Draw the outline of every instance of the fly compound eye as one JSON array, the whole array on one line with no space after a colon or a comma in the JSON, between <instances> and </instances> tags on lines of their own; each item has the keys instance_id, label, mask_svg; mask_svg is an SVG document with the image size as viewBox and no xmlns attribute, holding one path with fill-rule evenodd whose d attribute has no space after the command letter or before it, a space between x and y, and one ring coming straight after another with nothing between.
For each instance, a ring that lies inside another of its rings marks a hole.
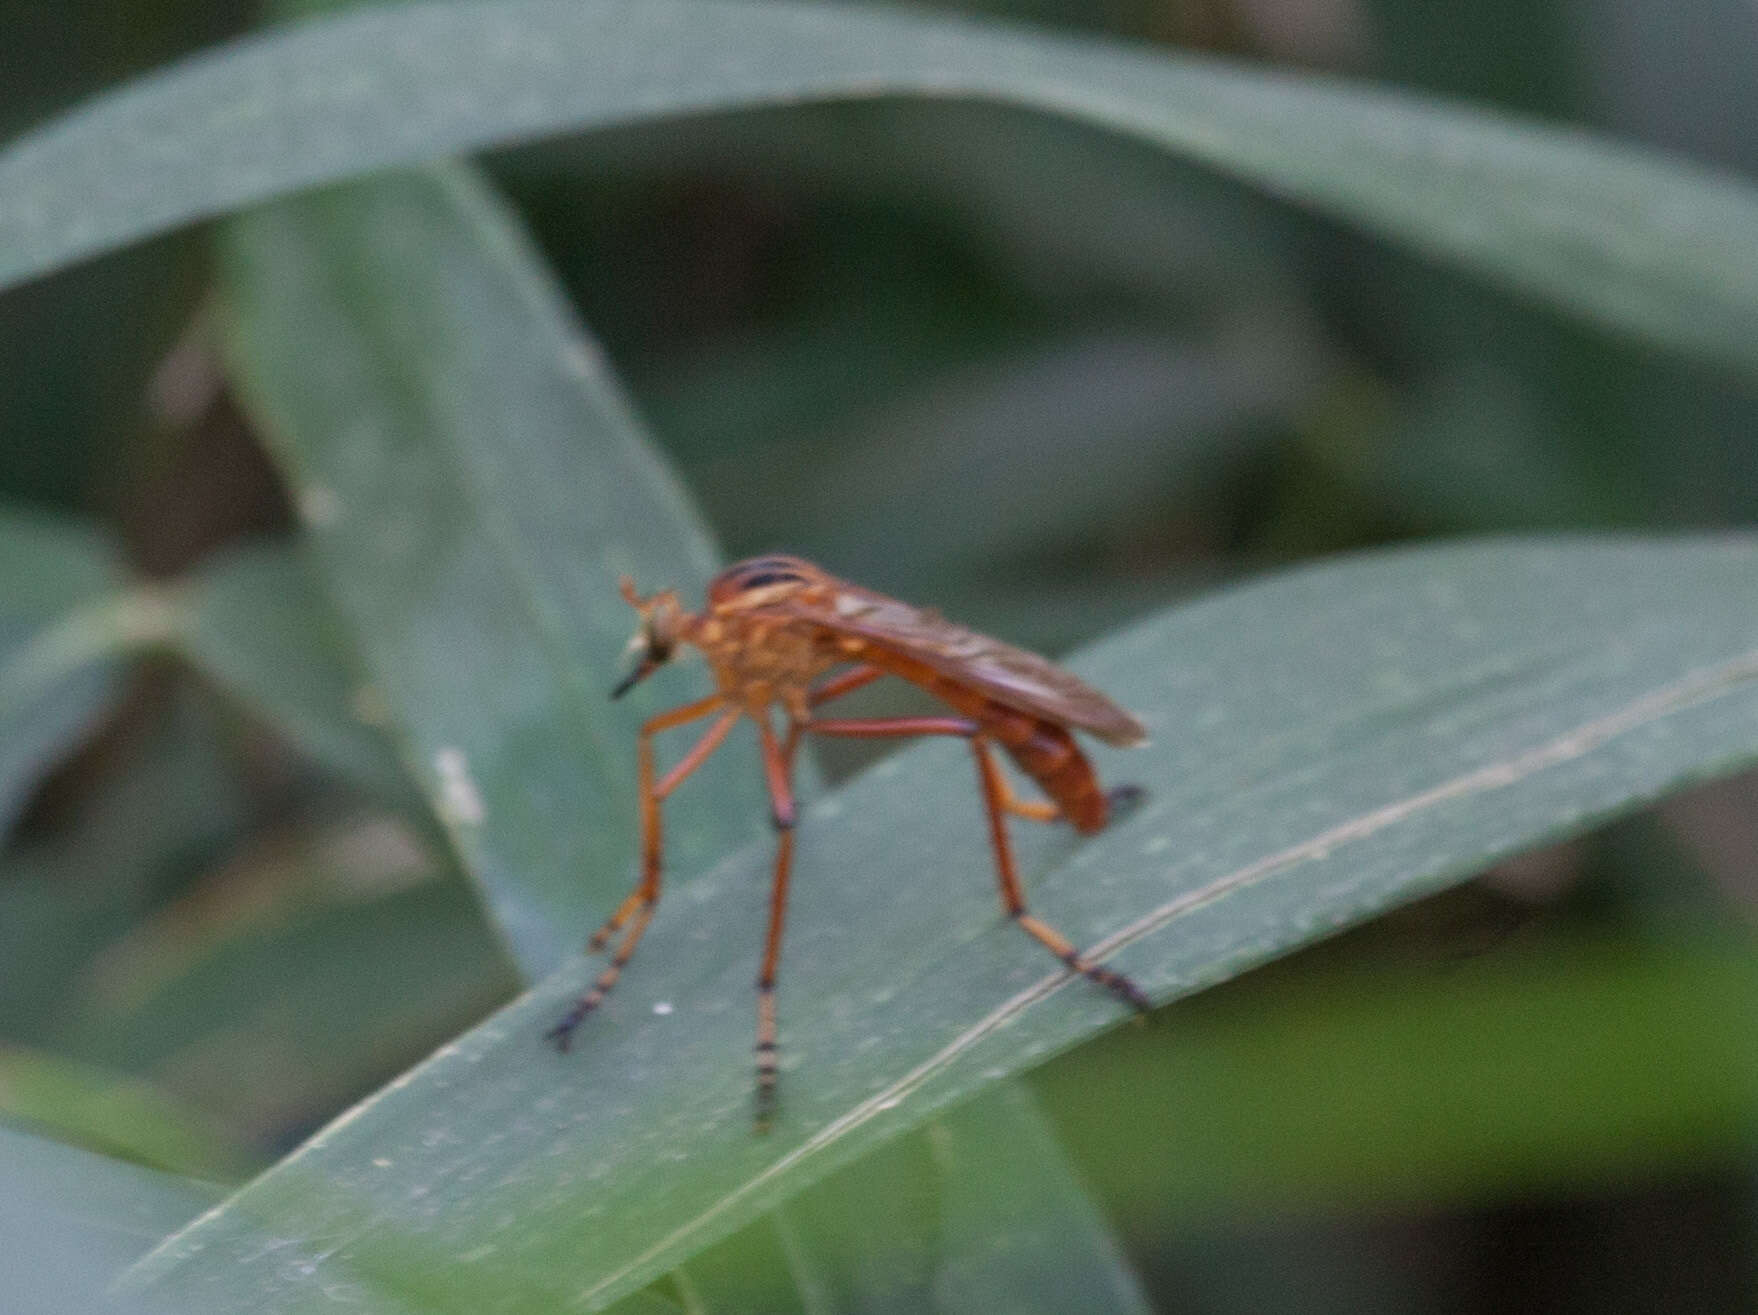
<instances>
[{"instance_id":1,"label":"fly compound eye","mask_svg":"<svg viewBox=\"0 0 1758 1315\"><path fill-rule=\"evenodd\" d=\"M679 640L683 621L682 610L672 592L666 591L655 596L643 616L643 627L650 656L657 662L664 662L670 658Z\"/></svg>"},{"instance_id":2,"label":"fly compound eye","mask_svg":"<svg viewBox=\"0 0 1758 1315\"><path fill-rule=\"evenodd\" d=\"M805 584L805 578L795 573L777 570L759 572L741 579L739 586L742 591L750 591L778 584L788 583Z\"/></svg>"},{"instance_id":3,"label":"fly compound eye","mask_svg":"<svg viewBox=\"0 0 1758 1315\"><path fill-rule=\"evenodd\" d=\"M730 583L737 592L747 592L782 584L806 584L810 582L808 575L801 569L802 565L797 559L784 556L773 556L752 559L729 570Z\"/></svg>"}]
</instances>

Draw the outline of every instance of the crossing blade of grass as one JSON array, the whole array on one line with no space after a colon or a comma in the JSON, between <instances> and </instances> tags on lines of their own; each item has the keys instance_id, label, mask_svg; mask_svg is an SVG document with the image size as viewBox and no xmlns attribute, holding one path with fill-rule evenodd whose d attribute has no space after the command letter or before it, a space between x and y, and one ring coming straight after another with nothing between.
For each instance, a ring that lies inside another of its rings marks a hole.
<instances>
[{"instance_id":1,"label":"crossing blade of grass","mask_svg":"<svg viewBox=\"0 0 1758 1315\"><path fill-rule=\"evenodd\" d=\"M347 638L302 552L291 543L262 543L234 549L202 563L184 583L185 605L175 639L177 651L320 763L383 800L411 812L425 811L381 726L380 698L359 673Z\"/></svg>"},{"instance_id":2,"label":"crossing blade of grass","mask_svg":"<svg viewBox=\"0 0 1758 1315\"><path fill-rule=\"evenodd\" d=\"M782 1007L785 1117L766 1139L750 1130L749 986L768 846L743 851L668 901L636 966L570 1056L546 1052L537 1037L588 971L574 964L323 1131L299 1152L137 1266L137 1280L269 1312L304 1308L327 1284L364 1271L420 1275L430 1291L497 1292L508 1308L595 1309L633 1291L875 1145L1121 1020L1115 1001L1056 969L996 912L968 763L959 745L929 744L893 758L810 809L803 820ZM1106 832L1083 842L1044 828L1019 837L1035 907L1166 1001L1547 841L1758 757L1758 542L1726 539L1498 541L1354 557L1290 573L1161 615L1086 653L1073 667L1141 715L1154 737L1146 750L1100 757L1106 775L1145 786L1148 802Z\"/></svg>"},{"instance_id":3,"label":"crossing blade of grass","mask_svg":"<svg viewBox=\"0 0 1758 1315\"><path fill-rule=\"evenodd\" d=\"M80 1054L174 1086L188 1101L223 1113L228 1125L257 1145L272 1145L291 1128L309 1128L512 995L516 983L464 882L429 878L390 893L277 910L259 898L257 908L228 911L209 892L205 917L191 916L195 898L164 911L106 952L105 960L68 984L76 1005L65 1043ZM319 852L281 858L282 862L331 863L347 880L346 858Z\"/></svg>"},{"instance_id":4,"label":"crossing blade of grass","mask_svg":"<svg viewBox=\"0 0 1758 1315\"><path fill-rule=\"evenodd\" d=\"M1152 1309L1096 1208L1087 1202L1071 1162L1023 1081L997 1082L981 1099L959 1106L926 1128L940 1186L943 1259L936 1281L936 1306L941 1311L1006 1310L1026 1315L1077 1310L1147 1315Z\"/></svg>"},{"instance_id":5,"label":"crossing blade of grass","mask_svg":"<svg viewBox=\"0 0 1758 1315\"><path fill-rule=\"evenodd\" d=\"M397 165L631 119L817 99L897 95L981 98L1052 112L1128 133L1636 336L1752 369L1758 361L1758 196L1740 180L1601 139L1380 89L1250 69L1129 46L858 6L687 0L482 0L362 9L219 49L107 95L15 142L0 155L0 287L181 224L311 186Z\"/></svg>"},{"instance_id":6,"label":"crossing blade of grass","mask_svg":"<svg viewBox=\"0 0 1758 1315\"><path fill-rule=\"evenodd\" d=\"M307 567L288 545L257 545L208 562L173 584L143 584L132 579L106 537L94 528L39 512L0 510L0 831L4 830L37 778L77 741L116 696L125 663L146 649L166 649L188 659L322 763L393 803L421 807L383 734L362 721L362 698L330 609L315 592Z\"/></svg>"},{"instance_id":7,"label":"crossing blade of grass","mask_svg":"<svg viewBox=\"0 0 1758 1315\"><path fill-rule=\"evenodd\" d=\"M123 661L129 651L157 635L161 612L152 596L127 592L126 575L113 545L97 529L60 518L16 508L0 508L0 836L10 827L38 780L96 723L118 694Z\"/></svg>"},{"instance_id":8,"label":"crossing blade of grass","mask_svg":"<svg viewBox=\"0 0 1758 1315\"><path fill-rule=\"evenodd\" d=\"M712 545L669 473L645 444L618 391L509 217L464 168L392 177L287 203L237 220L224 237L225 316L231 365L301 507L321 573L351 631L406 757L528 977L552 970L633 880L635 706L607 702L635 616L617 594L617 576L628 571L648 590L667 584L697 590L715 565ZM668 858L677 877L763 830L759 777L714 763L693 786L668 833ZM702 692L699 669L654 684Z\"/></svg>"},{"instance_id":9,"label":"crossing blade of grass","mask_svg":"<svg viewBox=\"0 0 1758 1315\"><path fill-rule=\"evenodd\" d=\"M260 1165L198 1114L154 1086L121 1071L99 1067L47 1051L0 1047L0 1118L106 1154L172 1174L211 1182L237 1184ZM183 1220L174 1218L161 1232L143 1235L141 1251ZM209 1194L213 1200L221 1194L217 1186Z\"/></svg>"},{"instance_id":10,"label":"crossing blade of grass","mask_svg":"<svg viewBox=\"0 0 1758 1315\"><path fill-rule=\"evenodd\" d=\"M832 1175L726 1241L693 1258L675 1278L694 1310L707 1315L757 1310L808 1315L857 1310L873 1315L1007 1310L1015 1315L1075 1310L1140 1315L1150 1309L1108 1228L1023 1082L1009 1079L915 1133L892 1142Z\"/></svg>"},{"instance_id":11,"label":"crossing blade of grass","mask_svg":"<svg viewBox=\"0 0 1758 1315\"><path fill-rule=\"evenodd\" d=\"M158 1302L129 1301L113 1306L104 1296L115 1272L164 1233L195 1216L214 1201L217 1192L207 1185L129 1164L0 1126L0 1178L7 1186L0 1198L0 1282L6 1294L6 1309L19 1315L53 1315L73 1311L116 1310L125 1315L142 1315L167 1309ZM197 1315L212 1308L190 1306Z\"/></svg>"}]
</instances>

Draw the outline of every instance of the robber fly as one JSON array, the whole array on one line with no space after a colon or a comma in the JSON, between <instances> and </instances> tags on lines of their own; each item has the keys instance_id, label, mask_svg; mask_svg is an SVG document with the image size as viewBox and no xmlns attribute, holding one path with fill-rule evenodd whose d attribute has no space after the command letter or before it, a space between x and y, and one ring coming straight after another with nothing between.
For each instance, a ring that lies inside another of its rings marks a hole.
<instances>
[{"instance_id":1,"label":"robber fly","mask_svg":"<svg viewBox=\"0 0 1758 1315\"><path fill-rule=\"evenodd\" d=\"M700 649L713 673L716 693L646 720L637 741L642 864L638 884L588 943L596 952L622 933L608 966L547 1036L562 1048L615 984L653 917L661 880L661 803L717 749L742 716L756 722L778 843L765 948L758 978L757 1123L764 1129L773 1112L777 1079L777 1035L774 994L790 874L796 806L791 780L795 750L803 734L866 738L951 734L966 739L974 753L1004 909L1012 920L1069 966L1144 1011L1149 1001L1127 977L1087 960L1059 931L1027 911L1005 827L1006 813L1041 821L1065 819L1083 834L1103 829L1120 795L1106 795L1069 730L1084 730L1115 746L1139 745L1146 733L1134 718L1085 684L1046 660L946 621L934 613L841 581L804 559L766 555L728 567L709 584L704 612L685 612L672 589L642 598L624 576L621 591L640 618L630 649L635 665L612 693L617 698L671 659L685 643ZM886 675L901 677L934 695L952 710L948 715L825 719L816 709ZM653 738L662 731L712 717L711 726L677 763L656 779ZM1016 798L992 752L999 745L1050 797L1044 802ZM779 704L786 728L778 735L771 715Z\"/></svg>"}]
</instances>

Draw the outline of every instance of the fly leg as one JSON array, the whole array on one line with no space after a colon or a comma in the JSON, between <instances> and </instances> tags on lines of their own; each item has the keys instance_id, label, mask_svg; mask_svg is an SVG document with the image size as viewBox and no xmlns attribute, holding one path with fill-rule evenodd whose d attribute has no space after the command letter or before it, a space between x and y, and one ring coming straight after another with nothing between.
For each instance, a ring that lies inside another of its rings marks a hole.
<instances>
[{"instance_id":1,"label":"fly leg","mask_svg":"<svg viewBox=\"0 0 1758 1315\"><path fill-rule=\"evenodd\" d=\"M756 985L758 1012L756 1052L755 1120L758 1132L768 1131L777 1103L778 1065L778 1041L775 1002L775 984L784 929L797 812L791 781L792 756L797 743L797 728L792 727L785 746L779 742L767 717L760 722L765 778L770 797L777 844L765 949Z\"/></svg>"},{"instance_id":2,"label":"fly leg","mask_svg":"<svg viewBox=\"0 0 1758 1315\"><path fill-rule=\"evenodd\" d=\"M979 722L950 715L875 719L812 720L798 729L818 734L860 738L937 734L957 735L968 739L974 752L989 825L991 844L995 855L999 888L1004 910L1013 921L1071 968L1111 991L1136 1009L1145 1012L1152 1007L1144 993L1126 976L1085 959L1063 934L1028 911L1016 870L1006 826L1011 795L1005 779L990 750L989 740ZM1033 810L1025 816L1037 816L1033 804L1014 804Z\"/></svg>"},{"instance_id":3,"label":"fly leg","mask_svg":"<svg viewBox=\"0 0 1758 1315\"><path fill-rule=\"evenodd\" d=\"M814 708L859 689L889 674L883 668L870 664L859 664L843 672L811 690L808 695L808 706ZM1009 813L1032 821L1051 822L1061 819L1061 809L1051 801L1028 801L1017 796L1003 780L1003 806ZM793 748L802 730L812 728L819 723L809 724L796 722L791 725L784 751L790 764ZM1112 793L1120 795L1131 787L1125 787Z\"/></svg>"},{"instance_id":4,"label":"fly leg","mask_svg":"<svg viewBox=\"0 0 1758 1315\"><path fill-rule=\"evenodd\" d=\"M1017 924L1071 968L1113 992L1141 1013L1152 1007L1145 995L1127 976L1086 960L1057 929L1028 912L1013 861L1005 824L1006 783L984 737L972 739L988 815L992 843L996 856L1000 891L1004 909Z\"/></svg>"},{"instance_id":5,"label":"fly leg","mask_svg":"<svg viewBox=\"0 0 1758 1315\"><path fill-rule=\"evenodd\" d=\"M1007 813L1029 820L1043 822L1052 822L1061 819L1062 811L1056 804L1047 800L1036 801L1024 800L1015 795L1004 775L997 769L995 776L999 790L999 805Z\"/></svg>"},{"instance_id":6,"label":"fly leg","mask_svg":"<svg viewBox=\"0 0 1758 1315\"><path fill-rule=\"evenodd\" d=\"M588 943L589 949L600 950L616 932L627 927L609 964L592 985L545 1036L566 1051L575 1029L600 1003L615 984L650 922L660 891L662 840L660 803L719 747L741 714L737 708L727 708L721 698L716 695L656 716L643 724L638 737L638 773L642 842L642 872L636 887ZM652 739L659 732L702 718L717 710L721 713L692 749L656 783Z\"/></svg>"},{"instance_id":7,"label":"fly leg","mask_svg":"<svg viewBox=\"0 0 1758 1315\"><path fill-rule=\"evenodd\" d=\"M757 981L757 1019L755 1119L758 1132L769 1130L777 1105L779 1055L775 992L790 879L797 809L792 786L792 768L803 724L791 718L785 740L778 741L771 724L766 717L760 723L765 780L771 801L772 820L778 838L764 953ZM887 674L880 668L862 663L837 675L808 693L808 706L815 706L861 688Z\"/></svg>"}]
</instances>

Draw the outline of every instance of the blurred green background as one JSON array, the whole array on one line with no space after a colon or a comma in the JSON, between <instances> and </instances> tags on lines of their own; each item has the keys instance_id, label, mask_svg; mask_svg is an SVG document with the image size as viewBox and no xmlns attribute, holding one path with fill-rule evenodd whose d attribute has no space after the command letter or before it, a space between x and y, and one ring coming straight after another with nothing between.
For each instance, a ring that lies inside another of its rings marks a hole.
<instances>
[{"instance_id":1,"label":"blurred green background","mask_svg":"<svg viewBox=\"0 0 1758 1315\"><path fill-rule=\"evenodd\" d=\"M886 101L689 118L499 154L489 162L732 557L778 548L1050 654L1218 582L1324 553L1409 539L1494 532L1747 526L1758 494L1758 399L1751 381L1655 354L1109 134L1000 108ZM1753 1047L1737 1026L1756 996L1744 932L1758 887L1758 780L1705 788L1169 1011L1177 1025L1121 1032L1041 1069L1032 1084L1161 1309L1191 1311L1751 1310L1758 1298ZM467 889L406 799L326 770L182 666L151 664L118 673L122 697L29 797L0 854L0 1102L11 1119L202 1177L235 1179L510 995L515 982ZM133 569L171 579L217 550L293 526L276 477L227 391L204 322L208 247L194 231L77 268L0 297L0 503L104 525ZM1389 82L1609 131L1743 173L1755 170L1758 13L1746 0L1491 0L1460 7L1407 0L992 0L969 10ZM253 24L242 3L1 3L0 131L8 136L91 93ZM1149 1081L1192 1110L1161 1147L1115 1144L1108 1094ZM1557 1091L1603 1062L1602 1095ZM1262 1144L1263 1171L1241 1175L1239 1147ZM1536 1006L1550 1025L1506 1025ZM827 755L833 779L861 761ZM877 690L858 712L898 706Z\"/></svg>"}]
</instances>

